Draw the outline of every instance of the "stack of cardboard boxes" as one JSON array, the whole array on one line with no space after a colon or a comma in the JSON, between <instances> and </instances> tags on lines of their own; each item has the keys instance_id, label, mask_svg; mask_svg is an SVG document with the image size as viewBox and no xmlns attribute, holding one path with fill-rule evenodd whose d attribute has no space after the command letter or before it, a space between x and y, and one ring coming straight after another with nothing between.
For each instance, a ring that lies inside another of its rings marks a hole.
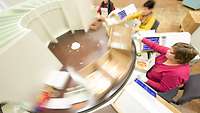
<instances>
[{"instance_id":1,"label":"stack of cardboard boxes","mask_svg":"<svg viewBox=\"0 0 200 113\"><path fill-rule=\"evenodd\" d=\"M189 11L185 17L182 21L180 25L180 30L184 32L188 32L192 34L200 25L200 11Z\"/></svg>"}]
</instances>

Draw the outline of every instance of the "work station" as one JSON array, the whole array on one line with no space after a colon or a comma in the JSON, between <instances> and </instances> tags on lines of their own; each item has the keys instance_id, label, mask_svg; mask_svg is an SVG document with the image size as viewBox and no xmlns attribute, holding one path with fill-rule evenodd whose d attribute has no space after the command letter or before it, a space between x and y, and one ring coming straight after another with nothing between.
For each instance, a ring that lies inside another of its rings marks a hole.
<instances>
[{"instance_id":1,"label":"work station","mask_svg":"<svg viewBox=\"0 0 200 113\"><path fill-rule=\"evenodd\" d=\"M199 62L200 42L200 2L197 0L186 0L180 1L174 0L170 0L165 3L161 0L137 0L133 1L123 0L62 0L0 0L0 62L1 76L0 87L1 91L0 98L0 112L5 113L199 113L200 111L200 60Z\"/></svg>"}]
</instances>

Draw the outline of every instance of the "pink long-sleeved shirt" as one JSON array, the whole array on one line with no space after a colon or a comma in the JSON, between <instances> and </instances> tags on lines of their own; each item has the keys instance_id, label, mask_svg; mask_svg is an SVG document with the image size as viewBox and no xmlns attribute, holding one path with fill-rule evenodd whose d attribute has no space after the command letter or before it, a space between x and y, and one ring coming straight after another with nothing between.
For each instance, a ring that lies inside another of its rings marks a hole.
<instances>
[{"instance_id":1,"label":"pink long-sleeved shirt","mask_svg":"<svg viewBox=\"0 0 200 113\"><path fill-rule=\"evenodd\" d=\"M160 92L164 92L169 91L169 90L177 87L186 82L189 78L190 69L189 64L182 64L174 66L170 65L167 65L163 64L167 59L165 55L166 55L167 51L169 48L162 46L159 45L147 39L143 38L142 42L149 46L150 47L156 52L160 53L160 55L156 57L155 62L155 63L152 67L147 73L147 76L148 80L146 83L156 90Z\"/></svg>"}]
</instances>

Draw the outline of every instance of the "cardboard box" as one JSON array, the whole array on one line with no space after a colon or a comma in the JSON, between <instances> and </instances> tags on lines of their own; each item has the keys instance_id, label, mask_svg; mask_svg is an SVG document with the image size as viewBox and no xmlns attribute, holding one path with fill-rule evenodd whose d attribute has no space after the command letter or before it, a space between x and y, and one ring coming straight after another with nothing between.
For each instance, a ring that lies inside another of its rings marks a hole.
<instances>
[{"instance_id":1,"label":"cardboard box","mask_svg":"<svg viewBox=\"0 0 200 113\"><path fill-rule=\"evenodd\" d=\"M92 30L96 30L95 31L99 29L102 25L102 20L95 19L92 23L89 28Z\"/></svg>"},{"instance_id":2,"label":"cardboard box","mask_svg":"<svg viewBox=\"0 0 200 113\"><path fill-rule=\"evenodd\" d=\"M200 12L198 11L189 11L185 17L182 21L180 27L181 29L179 30L186 32L188 32L192 34L200 25Z\"/></svg>"},{"instance_id":3,"label":"cardboard box","mask_svg":"<svg viewBox=\"0 0 200 113\"><path fill-rule=\"evenodd\" d=\"M129 26L128 28L122 24L120 25L116 25L112 26L109 34L110 38L108 42L108 47L118 49L129 51L133 50L132 49L132 45L131 34L131 29Z\"/></svg>"}]
</instances>

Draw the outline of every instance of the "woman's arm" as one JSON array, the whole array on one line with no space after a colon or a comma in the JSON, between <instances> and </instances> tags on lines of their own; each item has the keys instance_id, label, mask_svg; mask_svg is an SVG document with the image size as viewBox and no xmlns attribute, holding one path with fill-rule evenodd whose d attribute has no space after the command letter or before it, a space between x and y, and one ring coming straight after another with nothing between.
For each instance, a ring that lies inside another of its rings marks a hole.
<instances>
[{"instance_id":1,"label":"woman's arm","mask_svg":"<svg viewBox=\"0 0 200 113\"><path fill-rule=\"evenodd\" d=\"M97 14L101 15L101 5L98 6Z\"/></svg>"},{"instance_id":2,"label":"woman's arm","mask_svg":"<svg viewBox=\"0 0 200 113\"><path fill-rule=\"evenodd\" d=\"M111 1L111 11L115 10L115 7L113 3Z\"/></svg>"},{"instance_id":3,"label":"woman's arm","mask_svg":"<svg viewBox=\"0 0 200 113\"><path fill-rule=\"evenodd\" d=\"M155 51L161 54L166 54L168 49L170 48L163 46L162 46L156 43L155 43L148 39L144 38L143 37L142 42L147 45Z\"/></svg>"},{"instance_id":4,"label":"woman's arm","mask_svg":"<svg viewBox=\"0 0 200 113\"><path fill-rule=\"evenodd\" d=\"M142 14L142 12L135 12L137 13L133 13L133 14L126 17L125 20L126 21L127 21L140 17Z\"/></svg>"}]
</instances>

